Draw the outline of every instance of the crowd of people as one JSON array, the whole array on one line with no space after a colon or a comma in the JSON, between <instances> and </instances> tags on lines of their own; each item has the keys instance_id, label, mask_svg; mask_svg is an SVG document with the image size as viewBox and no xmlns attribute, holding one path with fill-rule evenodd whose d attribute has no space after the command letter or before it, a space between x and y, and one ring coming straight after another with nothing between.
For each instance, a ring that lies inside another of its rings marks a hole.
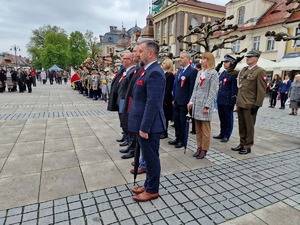
<instances>
[{"instance_id":1,"label":"crowd of people","mask_svg":"<svg viewBox=\"0 0 300 225\"><path fill-rule=\"evenodd\" d=\"M279 74L275 74L269 86L269 101L270 103L269 108L275 108L278 99L279 100L280 100L281 105L279 109L285 109L286 104L287 105L292 109L292 112L288 115L297 115L297 113L300 103L299 104L300 94L299 86L300 78L300 74L296 75L293 82L290 80L290 76L286 73L284 80L282 80L280 75Z\"/></svg>"},{"instance_id":2,"label":"crowd of people","mask_svg":"<svg viewBox=\"0 0 300 225\"><path fill-rule=\"evenodd\" d=\"M138 156L137 152L142 152L138 160L130 163L138 168L137 172L133 170L129 172L139 174L146 173L146 179L143 186L132 188L133 199L137 201L147 201L159 197L160 162L159 155L160 140L168 137L169 122L174 120L175 139L167 142L177 148L186 147L187 137L189 133L187 127L187 115L191 115L193 124L191 133L196 135L197 148L193 157L200 159L205 158L210 148L211 140L211 125L212 117L216 104L220 123L220 133L212 137L224 143L228 142L231 136L233 128L233 112L237 111L240 142L238 146L230 149L241 154L249 154L254 143L254 130L256 118L259 109L262 105L266 94L267 80L266 72L257 65L261 52L252 49L245 55L247 66L240 71L235 70L237 63L241 61L243 57L235 58L229 55L225 55L221 63L216 65L214 55L209 52L203 53L199 62L193 67L191 63L191 55L187 52L181 52L179 59L180 66L174 74L173 59L165 58L160 65L158 62L159 46L155 41L146 41L136 45L132 51L126 51L121 54L121 67L116 71L108 70L104 68L99 69L92 59L75 69L79 79L74 84L74 89L84 96L93 100L101 100L108 102L106 110L118 112L122 137L116 140L122 148L120 151L122 159L129 159ZM43 69L36 73L34 69L16 69L14 67L0 68L0 92L7 91L11 92L16 91L23 92L27 89L30 94L37 79L46 84L48 77L51 85L56 81L57 84L67 83L71 75L66 71L47 71ZM292 111L289 115L297 115L297 111L300 106L300 73L292 83L288 76L282 81L280 76L275 74L269 87L270 101L270 108L274 108L279 95L281 100L281 105L280 109L284 109L288 101ZM223 72L219 72L223 66Z\"/></svg>"},{"instance_id":3,"label":"crowd of people","mask_svg":"<svg viewBox=\"0 0 300 225\"><path fill-rule=\"evenodd\" d=\"M66 86L68 82L70 76L68 71L58 70L53 70L45 71L44 69L36 71L34 68L23 68L21 67L16 69L14 66L10 66L4 67L0 66L0 93L7 91L10 92L18 92L22 93L27 90L30 94L32 91L32 86L36 87L38 81L46 85L48 78L51 85L53 85L54 81L58 84L62 84L63 81Z\"/></svg>"},{"instance_id":4,"label":"crowd of people","mask_svg":"<svg viewBox=\"0 0 300 225\"><path fill-rule=\"evenodd\" d=\"M27 89L28 93L32 93L32 86L36 86L36 73L34 69L30 69L18 68L16 71L15 67L10 66L6 67L4 67L0 66L0 93L4 92L7 90L9 92L17 92L17 91L21 93L26 91Z\"/></svg>"}]
</instances>

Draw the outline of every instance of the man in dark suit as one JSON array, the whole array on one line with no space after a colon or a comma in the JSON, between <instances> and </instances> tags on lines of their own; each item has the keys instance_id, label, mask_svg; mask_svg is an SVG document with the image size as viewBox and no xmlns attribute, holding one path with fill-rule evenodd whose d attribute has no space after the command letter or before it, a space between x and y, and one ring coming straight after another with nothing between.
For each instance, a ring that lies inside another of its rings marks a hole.
<instances>
[{"instance_id":1,"label":"man in dark suit","mask_svg":"<svg viewBox=\"0 0 300 225\"><path fill-rule=\"evenodd\" d=\"M176 139L167 143L172 144L170 145L175 145L175 148L179 148L183 147L184 140L185 134L186 120L186 116L188 112L187 109L187 104L188 104L193 91L194 86L197 75L197 70L190 66L189 61L190 63L190 55L186 52L182 52L180 55L180 64L182 67L182 69L178 71L178 73L175 79L174 88L174 117L175 133Z\"/></svg>"},{"instance_id":2,"label":"man in dark suit","mask_svg":"<svg viewBox=\"0 0 300 225\"><path fill-rule=\"evenodd\" d=\"M126 94L127 93L130 82L130 81L135 70L135 67L133 59L133 55L130 51L126 51L123 55L123 65L125 69L119 81L118 96L119 116L120 121L120 125L127 140L128 146L126 149L121 149L120 152L123 153L128 153L130 148L133 147L133 142L134 136L133 138L131 134L130 136L128 131L127 126L122 126L122 117L125 100Z\"/></svg>"},{"instance_id":3,"label":"man in dark suit","mask_svg":"<svg viewBox=\"0 0 300 225\"><path fill-rule=\"evenodd\" d=\"M160 135L165 130L165 117L163 111L163 105L165 82L166 82L164 72L157 62L157 59L159 51L159 46L156 42L150 41L145 41L139 45L139 53L141 61L145 64L144 69L137 81L133 89L133 96L128 119L128 130L135 133L138 135L138 141L147 166L147 173L145 182L143 187L132 188L132 192L136 194L133 199L137 201L147 201L158 198L159 194L160 165L159 152Z\"/></svg>"},{"instance_id":4,"label":"man in dark suit","mask_svg":"<svg viewBox=\"0 0 300 225\"><path fill-rule=\"evenodd\" d=\"M123 65L122 64L120 68L112 79L112 81L110 90L108 103L107 110L110 111L119 111L118 102L118 94L119 80L120 80L125 69ZM123 138L115 140L118 142L123 142L125 141L125 134L124 133L122 137ZM123 54L121 54L120 59L121 57L121 61L123 64ZM123 143L122 144L123 147Z\"/></svg>"}]
</instances>

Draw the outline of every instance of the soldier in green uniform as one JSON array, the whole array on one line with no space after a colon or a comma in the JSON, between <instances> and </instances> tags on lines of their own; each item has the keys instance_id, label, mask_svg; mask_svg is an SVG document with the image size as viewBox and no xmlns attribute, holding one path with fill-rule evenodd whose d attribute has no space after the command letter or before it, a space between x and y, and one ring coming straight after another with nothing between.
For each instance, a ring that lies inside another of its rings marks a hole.
<instances>
[{"instance_id":1,"label":"soldier in green uniform","mask_svg":"<svg viewBox=\"0 0 300 225\"><path fill-rule=\"evenodd\" d=\"M237 80L239 89L236 103L237 109L239 128L240 143L236 148L230 148L234 151L239 151L239 154L246 154L251 153L251 147L254 142L254 127L258 110L262 106L266 91L267 80L266 73L262 68L257 65L261 52L256 50L252 50L247 53L246 58L246 62L248 66L242 69L239 74Z\"/></svg>"}]
</instances>

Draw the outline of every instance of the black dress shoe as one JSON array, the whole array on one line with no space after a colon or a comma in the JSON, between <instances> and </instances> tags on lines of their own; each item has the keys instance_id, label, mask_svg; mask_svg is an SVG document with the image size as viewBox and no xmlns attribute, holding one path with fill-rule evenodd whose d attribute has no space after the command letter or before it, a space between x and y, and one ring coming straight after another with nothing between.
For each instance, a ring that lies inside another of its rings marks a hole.
<instances>
[{"instance_id":1,"label":"black dress shoe","mask_svg":"<svg viewBox=\"0 0 300 225\"><path fill-rule=\"evenodd\" d=\"M162 135L161 133L160 139L163 139L168 138L168 134L163 133Z\"/></svg>"},{"instance_id":2,"label":"black dress shoe","mask_svg":"<svg viewBox=\"0 0 300 225\"><path fill-rule=\"evenodd\" d=\"M123 159L127 159L135 157L134 156L134 150L131 150L127 153L129 154L123 155L120 157Z\"/></svg>"},{"instance_id":3,"label":"black dress shoe","mask_svg":"<svg viewBox=\"0 0 300 225\"><path fill-rule=\"evenodd\" d=\"M182 142L178 142L175 146L175 148L179 148L184 147L183 143Z\"/></svg>"},{"instance_id":4,"label":"black dress shoe","mask_svg":"<svg viewBox=\"0 0 300 225\"><path fill-rule=\"evenodd\" d=\"M214 136L212 137L215 139L223 139L223 136L219 134L220 135Z\"/></svg>"},{"instance_id":5,"label":"black dress shoe","mask_svg":"<svg viewBox=\"0 0 300 225\"><path fill-rule=\"evenodd\" d=\"M128 141L125 141L122 143L118 145L122 147L123 146L127 146L129 144Z\"/></svg>"},{"instance_id":6,"label":"black dress shoe","mask_svg":"<svg viewBox=\"0 0 300 225\"><path fill-rule=\"evenodd\" d=\"M170 141L167 143L171 145L175 145L179 142L176 140L172 140L174 141Z\"/></svg>"},{"instance_id":7,"label":"black dress shoe","mask_svg":"<svg viewBox=\"0 0 300 225\"><path fill-rule=\"evenodd\" d=\"M129 151L129 149L127 148L126 149L122 149L118 151L121 153L128 153Z\"/></svg>"},{"instance_id":8,"label":"black dress shoe","mask_svg":"<svg viewBox=\"0 0 300 225\"><path fill-rule=\"evenodd\" d=\"M239 145L237 147L233 148L230 149L234 151L239 151L243 150L243 146Z\"/></svg>"},{"instance_id":9,"label":"black dress shoe","mask_svg":"<svg viewBox=\"0 0 300 225\"><path fill-rule=\"evenodd\" d=\"M116 139L117 142L124 142L125 140L125 136L124 136L120 139Z\"/></svg>"},{"instance_id":10,"label":"black dress shoe","mask_svg":"<svg viewBox=\"0 0 300 225\"><path fill-rule=\"evenodd\" d=\"M243 149L239 151L240 152L238 153L243 155L251 153L251 149Z\"/></svg>"},{"instance_id":11,"label":"black dress shoe","mask_svg":"<svg viewBox=\"0 0 300 225\"><path fill-rule=\"evenodd\" d=\"M229 139L225 137L220 141L224 143L228 142Z\"/></svg>"}]
</instances>

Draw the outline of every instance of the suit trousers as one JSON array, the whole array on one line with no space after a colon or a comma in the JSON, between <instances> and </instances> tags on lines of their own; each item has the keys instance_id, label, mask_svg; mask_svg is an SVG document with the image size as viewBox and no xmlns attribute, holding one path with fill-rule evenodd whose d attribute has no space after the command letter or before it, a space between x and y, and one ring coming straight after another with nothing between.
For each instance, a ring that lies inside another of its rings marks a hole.
<instances>
[{"instance_id":1,"label":"suit trousers","mask_svg":"<svg viewBox=\"0 0 300 225\"><path fill-rule=\"evenodd\" d=\"M185 131L186 123L186 116L188 112L187 109L187 105L174 105L173 112L174 119L175 131L176 140L179 142L184 142Z\"/></svg>"},{"instance_id":2,"label":"suit trousers","mask_svg":"<svg viewBox=\"0 0 300 225\"><path fill-rule=\"evenodd\" d=\"M154 194L159 192L159 184L161 168L160 163L159 153L160 137L161 133L148 133L149 137L150 138L146 139L143 138L138 135L138 139L140 147L142 151L142 154L146 163L146 167L147 171L146 178L144 185L146 189L147 193L149 193Z\"/></svg>"},{"instance_id":3,"label":"suit trousers","mask_svg":"<svg viewBox=\"0 0 300 225\"><path fill-rule=\"evenodd\" d=\"M252 115L251 113L251 109L246 109L238 107L237 109L238 117L239 131L240 141L240 145L244 147L244 149L250 149L251 147L254 143L254 127L257 113Z\"/></svg>"},{"instance_id":4,"label":"suit trousers","mask_svg":"<svg viewBox=\"0 0 300 225\"><path fill-rule=\"evenodd\" d=\"M204 121L196 120L195 118L196 132L196 139L198 148L200 148L203 150L209 150L210 146L211 132L211 126L210 121Z\"/></svg>"},{"instance_id":5,"label":"suit trousers","mask_svg":"<svg viewBox=\"0 0 300 225\"><path fill-rule=\"evenodd\" d=\"M222 105L218 104L218 112L220 123L220 135L225 138L230 138L232 129L232 114L231 107L228 105Z\"/></svg>"}]
</instances>

